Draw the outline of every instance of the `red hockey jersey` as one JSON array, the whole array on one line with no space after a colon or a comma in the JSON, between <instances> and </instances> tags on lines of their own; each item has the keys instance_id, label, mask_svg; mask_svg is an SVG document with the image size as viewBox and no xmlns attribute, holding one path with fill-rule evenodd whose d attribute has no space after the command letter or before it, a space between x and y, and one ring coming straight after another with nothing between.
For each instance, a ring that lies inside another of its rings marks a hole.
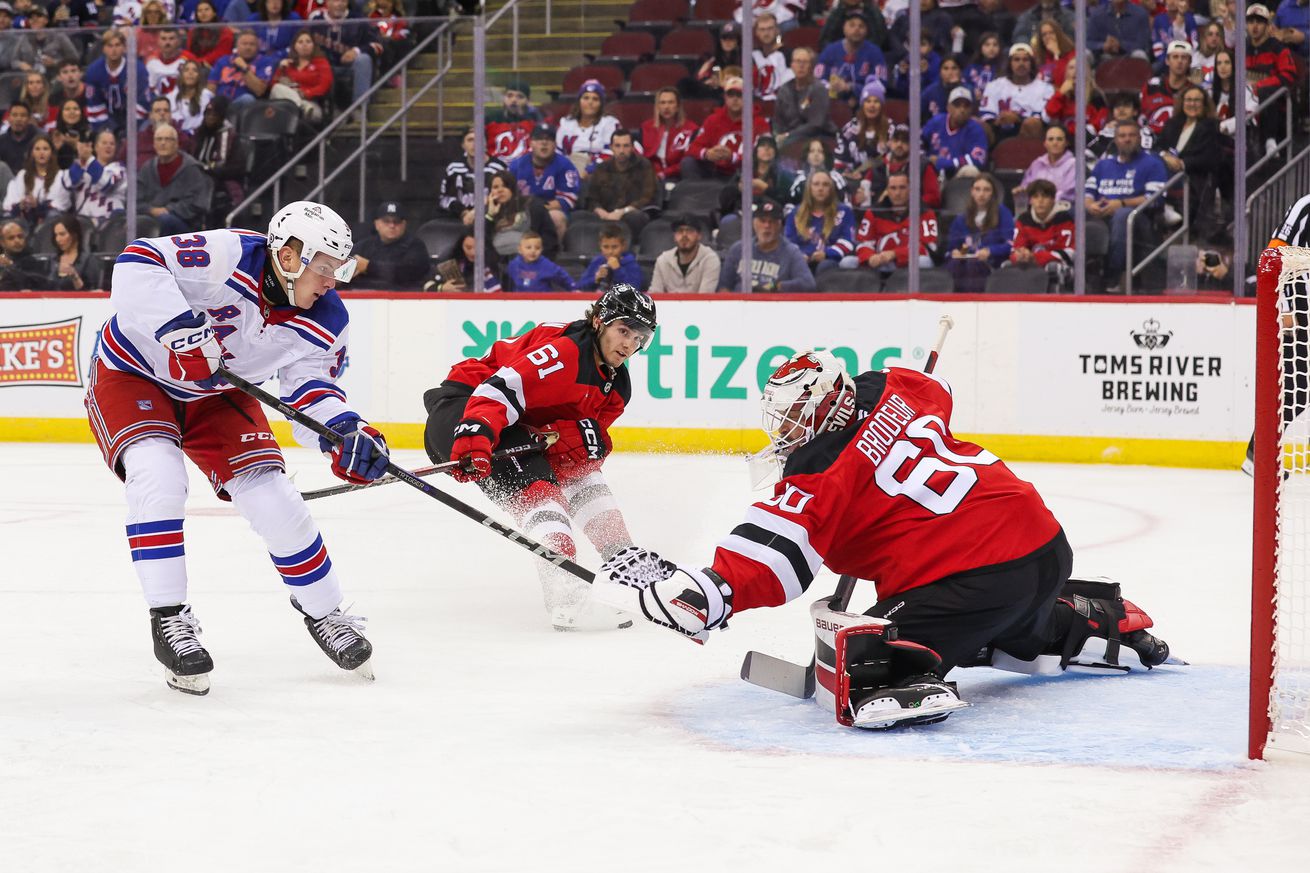
<instances>
[{"instance_id":1,"label":"red hockey jersey","mask_svg":"<svg viewBox=\"0 0 1310 873\"><path fill-rule=\"evenodd\" d=\"M866 212L857 229L856 236L856 254L861 264L866 263L873 254L889 250L895 250L897 267L908 267L909 223L908 211L899 215L890 211L874 210ZM928 255L930 249L935 248L938 238L938 225L935 213L931 209L921 212L920 255Z\"/></svg>"},{"instance_id":2,"label":"red hockey jersey","mask_svg":"<svg viewBox=\"0 0 1310 873\"><path fill-rule=\"evenodd\" d=\"M1173 114L1177 95L1181 89L1170 88L1167 75L1151 78L1143 87L1141 94L1141 113L1146 122L1156 134L1161 133ZM1187 82L1184 87L1190 87L1191 83Z\"/></svg>"},{"instance_id":3,"label":"red hockey jersey","mask_svg":"<svg viewBox=\"0 0 1310 873\"><path fill-rule=\"evenodd\" d=\"M946 382L917 371L894 368L856 378L858 418L845 428L815 438L791 455L773 497L750 506L745 521L718 545L712 567L734 591L734 611L782 604L804 593L822 563L836 573L874 581L880 599L954 575L1009 562L1034 553L1055 537L1061 528L1032 485L1014 475L993 453L951 436L952 397Z\"/></svg>"},{"instance_id":4,"label":"red hockey jersey","mask_svg":"<svg viewBox=\"0 0 1310 873\"><path fill-rule=\"evenodd\" d=\"M1014 261L1014 251L1023 248L1031 250L1037 264L1044 266L1056 260L1072 266L1075 252L1075 224L1072 214L1067 210L1054 210L1045 223L1038 222L1030 209L1021 214L1016 220L1016 227L1010 260Z\"/></svg>"},{"instance_id":5,"label":"red hockey jersey","mask_svg":"<svg viewBox=\"0 0 1310 873\"><path fill-rule=\"evenodd\" d=\"M596 362L594 335L585 319L568 324L544 323L521 335L496 342L485 357L467 360L453 366L444 383L464 384L475 389L465 408L465 418L478 418L489 425L495 433L494 445L503 429L517 423L537 428L559 421L592 418L599 423L607 449L611 445L607 429L621 415L631 395L630 377L626 365L616 369Z\"/></svg>"},{"instance_id":6,"label":"red hockey jersey","mask_svg":"<svg viewBox=\"0 0 1310 873\"><path fill-rule=\"evenodd\" d=\"M729 175L740 166L742 153L743 127L742 119L732 120L726 107L719 107L706 118L699 133L688 147L688 154L699 160L708 160L705 153L709 149L716 146L726 146L732 154L730 158L716 163L719 172L724 175ZM759 137L770 133L770 123L763 115L755 114L753 121L753 136L757 141Z\"/></svg>"}]
</instances>

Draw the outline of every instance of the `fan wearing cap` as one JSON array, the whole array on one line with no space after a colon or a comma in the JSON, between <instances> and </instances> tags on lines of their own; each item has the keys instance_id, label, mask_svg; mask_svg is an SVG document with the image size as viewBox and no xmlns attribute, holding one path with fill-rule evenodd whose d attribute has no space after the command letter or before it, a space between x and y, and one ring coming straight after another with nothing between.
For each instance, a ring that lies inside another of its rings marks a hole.
<instances>
[{"instance_id":1,"label":"fan wearing cap","mask_svg":"<svg viewBox=\"0 0 1310 873\"><path fill-rule=\"evenodd\" d=\"M1104 58L1123 57L1135 57L1150 61L1152 31L1150 15L1143 7L1130 0L1107 0L1090 11L1086 38L1088 49L1094 53L1098 61Z\"/></svg>"},{"instance_id":2,"label":"fan wearing cap","mask_svg":"<svg viewBox=\"0 0 1310 873\"><path fill-rule=\"evenodd\" d=\"M10 61L11 68L15 70L57 70L60 64L68 60L77 60L80 56L78 49L66 35L49 27L49 13L44 3L38 2L32 4L26 13L26 23L22 38L16 41Z\"/></svg>"},{"instance_id":3,"label":"fan wearing cap","mask_svg":"<svg viewBox=\"0 0 1310 873\"><path fill-rule=\"evenodd\" d=\"M1273 18L1268 8L1260 3L1247 6L1246 14L1247 46L1246 68L1248 80L1260 100L1264 100L1279 88L1285 87L1291 89L1296 80L1296 67L1290 51L1282 41L1275 36L1270 24ZM1264 118L1271 114L1265 113Z\"/></svg>"},{"instance_id":4,"label":"fan wearing cap","mask_svg":"<svg viewBox=\"0 0 1310 873\"><path fill-rule=\"evenodd\" d=\"M927 161L947 178L976 175L987 162L989 149L987 133L981 124L973 118L974 104L973 92L962 85L950 92L947 110L931 119L922 128L923 147Z\"/></svg>"},{"instance_id":5,"label":"fan wearing cap","mask_svg":"<svg viewBox=\"0 0 1310 873\"><path fill-rule=\"evenodd\" d=\"M1184 40L1173 40L1168 44L1165 56L1165 72L1159 76L1153 77L1143 86L1141 94L1141 114L1153 132L1158 135L1172 116L1177 98L1181 91L1192 84L1190 77L1192 58L1192 46Z\"/></svg>"},{"instance_id":6,"label":"fan wearing cap","mask_svg":"<svg viewBox=\"0 0 1310 873\"><path fill-rule=\"evenodd\" d=\"M548 211L559 239L563 239L567 230L568 216L576 204L581 181L578 171L571 160L558 152L556 130L549 125L540 124L532 131L530 151L510 162L509 171L517 181L520 193L525 197L536 197Z\"/></svg>"},{"instance_id":7,"label":"fan wearing cap","mask_svg":"<svg viewBox=\"0 0 1310 873\"><path fill-rule=\"evenodd\" d=\"M434 462L460 461L451 474L460 481L475 481L492 501L510 513L525 534L572 558L576 555L575 528L580 528L604 558L632 543L621 513L601 471L612 446L609 431L631 400L631 381L627 362L651 341L657 325L655 306L649 295L621 283L606 292L575 322L542 324L519 336L507 337L493 344L484 356L456 363L439 387L427 391L422 398L428 415L424 438L426 450ZM565 630L628 626L613 610L594 612L588 607L588 585L544 562L538 563L546 608L556 629ZM541 450L493 459L492 452L516 447ZM539 434L546 432L558 435L553 443L544 444Z\"/></svg>"},{"instance_id":8,"label":"fan wearing cap","mask_svg":"<svg viewBox=\"0 0 1310 873\"><path fill-rule=\"evenodd\" d=\"M689 97L715 98L721 95L727 70L735 67L739 72L742 61L740 44L741 38L741 25L731 19L720 26L714 52L704 60L697 72L695 89L685 95Z\"/></svg>"},{"instance_id":9,"label":"fan wearing cap","mask_svg":"<svg viewBox=\"0 0 1310 873\"><path fill-rule=\"evenodd\" d=\"M567 116L560 119L556 137L556 144L560 152L570 159L584 179L594 164L609 155L610 138L619 127L619 119L604 113L605 88L598 80L589 79L581 86L574 105Z\"/></svg>"},{"instance_id":10,"label":"fan wearing cap","mask_svg":"<svg viewBox=\"0 0 1310 873\"><path fill-rule=\"evenodd\" d=\"M405 291L418 291L430 271L430 256L423 241L407 232L407 216L403 204L388 200L380 205L374 216L374 232L363 239L355 249L356 268L353 283L355 287L367 289Z\"/></svg>"},{"instance_id":11,"label":"fan wearing cap","mask_svg":"<svg viewBox=\"0 0 1310 873\"><path fill-rule=\"evenodd\" d=\"M724 105L713 111L705 120L698 135L692 142L681 165L682 177L686 179L706 179L731 176L740 166L743 134L743 80L737 75L724 81ZM769 121L760 111L758 102L753 105L756 112L753 119L753 133L756 138L770 133Z\"/></svg>"},{"instance_id":12,"label":"fan wearing cap","mask_svg":"<svg viewBox=\"0 0 1310 873\"><path fill-rule=\"evenodd\" d=\"M785 214L782 204L772 199L762 198L754 202L751 272L748 285L741 278L742 245L740 241L733 244L723 256L718 284L720 293L741 292L802 292L815 290L816 282L805 257L797 246L784 237L783 224Z\"/></svg>"},{"instance_id":13,"label":"fan wearing cap","mask_svg":"<svg viewBox=\"0 0 1310 873\"><path fill-rule=\"evenodd\" d=\"M702 244L702 224L696 216L679 215L672 218L670 227L675 243L674 247L663 252L656 258L650 288L651 292L692 293L714 293L717 289L721 263L719 256L711 247Z\"/></svg>"},{"instance_id":14,"label":"fan wearing cap","mask_svg":"<svg viewBox=\"0 0 1310 873\"><path fill-rule=\"evenodd\" d=\"M1274 21L1273 35L1292 50L1304 57L1310 56L1310 0L1284 0L1277 8Z\"/></svg>"},{"instance_id":15,"label":"fan wearing cap","mask_svg":"<svg viewBox=\"0 0 1310 873\"><path fill-rule=\"evenodd\" d=\"M488 112L485 130L485 139L488 155L507 161L520 157L528 151L532 131L544 120L541 111L530 104L531 86L526 80L511 79L504 86L501 108ZM471 148L465 148L466 153L471 153Z\"/></svg>"},{"instance_id":16,"label":"fan wearing cap","mask_svg":"<svg viewBox=\"0 0 1310 873\"><path fill-rule=\"evenodd\" d=\"M853 193L852 198L856 206L871 206L882 198L890 176L898 172L909 173L910 133L907 125L899 124L892 127L888 152L877 160ZM923 205L933 209L940 208L942 200L941 187L937 171L926 161L921 164L922 178L919 196Z\"/></svg>"},{"instance_id":17,"label":"fan wearing cap","mask_svg":"<svg viewBox=\"0 0 1310 873\"><path fill-rule=\"evenodd\" d=\"M1189 8L1188 0L1165 0L1163 11L1156 15L1152 23L1152 52L1157 62L1165 58L1168 51L1172 49L1172 43L1179 41L1186 43L1190 51L1198 45L1198 27L1195 17Z\"/></svg>"},{"instance_id":18,"label":"fan wearing cap","mask_svg":"<svg viewBox=\"0 0 1310 873\"><path fill-rule=\"evenodd\" d=\"M868 28L865 14L860 10L847 11L843 26L843 39L827 46L820 52L815 69L816 77L827 82L830 96L835 99L850 99L861 93L867 81L874 78L886 83L888 74L885 58L881 49L867 40Z\"/></svg>"},{"instance_id":19,"label":"fan wearing cap","mask_svg":"<svg viewBox=\"0 0 1310 873\"><path fill-rule=\"evenodd\" d=\"M109 468L124 481L128 505L127 532L135 570L151 612L156 656L165 666L169 685L192 694L205 694L213 662L196 637L199 631L187 602L188 582L183 531L188 485L187 459L203 473L221 499L228 500L261 539L273 565L267 579L280 579L320 648L343 670L364 667L372 648L359 632L363 620L341 613L342 587L316 524L286 472L283 457L260 402L227 384L217 372L220 366L255 384L276 378L280 400L340 435L336 446L297 424L296 439L323 450L335 475L355 484L381 477L389 461L385 439L352 408L339 382L348 348L348 314L334 286L351 278L354 267L350 226L323 204L300 200L277 210L266 233L219 229L131 241L115 261L110 303L113 314L101 331L86 401L91 428ZM209 573L223 572L223 559L209 564Z\"/></svg>"},{"instance_id":20,"label":"fan wearing cap","mask_svg":"<svg viewBox=\"0 0 1310 873\"><path fill-rule=\"evenodd\" d=\"M1010 46L1005 74L993 80L984 89L979 114L993 143L1011 136L1018 135L1032 139L1040 138L1044 129L1043 113L1047 102L1055 91L1051 84L1037 76L1036 59L1031 47L1024 42Z\"/></svg>"}]
</instances>

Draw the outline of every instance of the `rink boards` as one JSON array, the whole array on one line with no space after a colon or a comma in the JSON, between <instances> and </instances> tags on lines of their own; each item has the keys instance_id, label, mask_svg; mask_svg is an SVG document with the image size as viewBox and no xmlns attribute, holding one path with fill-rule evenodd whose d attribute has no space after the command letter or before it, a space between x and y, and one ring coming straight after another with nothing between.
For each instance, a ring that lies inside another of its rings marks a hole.
<instances>
[{"instance_id":1,"label":"rink boards","mask_svg":"<svg viewBox=\"0 0 1310 873\"><path fill-rule=\"evenodd\" d=\"M938 368L958 397L952 424L957 433L975 436L1007 459L1231 467L1239 464L1252 424L1255 306L1216 298L1059 299L813 296L783 299L751 295L659 296L660 327L652 346L632 362L633 401L613 433L619 450L748 451L763 445L758 412L759 388L772 370L797 350L828 348L854 372L887 366L921 367L944 314L955 321ZM455 360L483 355L491 344L541 322L579 319L590 298L579 295L448 295L360 294L347 297L352 332L343 383L355 408L384 429L393 446L421 447L423 391L439 383ZM0 294L0 440L89 441L81 401L97 333L111 310L105 295Z\"/></svg>"}]
</instances>

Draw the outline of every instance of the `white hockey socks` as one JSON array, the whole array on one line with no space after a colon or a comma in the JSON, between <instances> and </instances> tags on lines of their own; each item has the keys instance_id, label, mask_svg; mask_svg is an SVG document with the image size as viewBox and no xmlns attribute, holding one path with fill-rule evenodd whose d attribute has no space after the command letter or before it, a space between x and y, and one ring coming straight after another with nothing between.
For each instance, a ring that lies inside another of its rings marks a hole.
<instances>
[{"instance_id":1,"label":"white hockey socks","mask_svg":"<svg viewBox=\"0 0 1310 873\"><path fill-rule=\"evenodd\" d=\"M264 468L238 476L223 485L238 511L264 541L275 568L304 613L315 619L323 618L339 605L342 599L340 583L315 522L299 493L281 470Z\"/></svg>"},{"instance_id":2,"label":"white hockey socks","mask_svg":"<svg viewBox=\"0 0 1310 873\"><path fill-rule=\"evenodd\" d=\"M185 602L187 595L187 576L184 553L183 524L188 485L183 452L175 442L161 438L147 438L131 444L123 451L122 462L125 472L126 497L128 506L126 530L133 565L148 605L152 608L175 606Z\"/></svg>"}]
</instances>

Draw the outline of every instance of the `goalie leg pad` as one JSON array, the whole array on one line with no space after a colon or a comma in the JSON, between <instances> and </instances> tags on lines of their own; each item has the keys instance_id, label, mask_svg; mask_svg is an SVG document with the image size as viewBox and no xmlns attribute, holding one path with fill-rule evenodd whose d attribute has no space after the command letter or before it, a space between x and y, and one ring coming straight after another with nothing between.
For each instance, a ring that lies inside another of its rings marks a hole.
<instances>
[{"instance_id":1,"label":"goalie leg pad","mask_svg":"<svg viewBox=\"0 0 1310 873\"><path fill-rule=\"evenodd\" d=\"M897 626L889 620L833 610L831 597L810 606L816 634L816 702L831 707L840 725L882 730L900 724L928 724L943 720L951 711L968 705L959 699L953 683L946 683L932 672L941 667L941 658L930 648L898 638Z\"/></svg>"},{"instance_id":2,"label":"goalie leg pad","mask_svg":"<svg viewBox=\"0 0 1310 873\"><path fill-rule=\"evenodd\" d=\"M1071 580L1064 585L1056 608L1069 610L1068 629L1062 641L1056 641L1061 668L1102 674L1128 672L1133 661L1148 670L1165 662L1169 656L1168 644L1147 632L1153 624L1151 617L1130 601L1123 599L1118 585L1107 580Z\"/></svg>"}]
</instances>

